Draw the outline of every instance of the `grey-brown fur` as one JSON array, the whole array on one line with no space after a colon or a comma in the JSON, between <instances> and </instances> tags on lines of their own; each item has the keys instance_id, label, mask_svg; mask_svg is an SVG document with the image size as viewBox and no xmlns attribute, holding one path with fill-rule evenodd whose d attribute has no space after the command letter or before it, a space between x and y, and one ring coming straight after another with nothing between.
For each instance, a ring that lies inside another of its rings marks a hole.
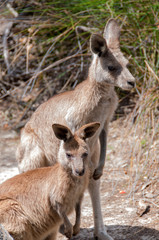
<instances>
[{"instance_id":1,"label":"grey-brown fur","mask_svg":"<svg viewBox=\"0 0 159 240\"><path fill-rule=\"evenodd\" d=\"M106 145L106 140L109 123L117 106L118 99L113 86L117 86L128 90L132 88L135 80L127 68L128 61L123 55L120 50L119 45L120 29L117 23L114 19L110 19L107 24L104 31L103 37L97 34L93 34L90 41L90 45L93 57L89 70L88 78L77 86L74 90L59 94L53 97L49 100L41 105L39 107L33 115L22 131L20 143L17 152L17 158L19 169L21 172L39 167L48 166L55 164L58 152L59 142L55 137L51 130L52 123L55 122L68 126L73 132L84 124L94 121L100 122L100 127L96 134L88 142L91 152L91 171L94 172L93 177L90 181L88 187L92 201L94 216L94 225L95 223L94 235L99 238L97 239L108 240L112 239L107 233L104 226L101 210L99 188L100 184L98 179L102 176L105 161Z\"/></svg>"}]
</instances>

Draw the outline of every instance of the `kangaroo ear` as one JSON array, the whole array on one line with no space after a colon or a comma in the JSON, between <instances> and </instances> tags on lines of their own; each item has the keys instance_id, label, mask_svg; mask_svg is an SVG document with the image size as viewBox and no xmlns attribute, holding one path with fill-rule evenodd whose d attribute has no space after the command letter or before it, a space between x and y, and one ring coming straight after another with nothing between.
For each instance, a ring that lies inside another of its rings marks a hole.
<instances>
[{"instance_id":1,"label":"kangaroo ear","mask_svg":"<svg viewBox=\"0 0 159 240\"><path fill-rule=\"evenodd\" d=\"M90 47L92 52L96 54L98 54L99 58L102 54L103 52L104 54L107 50L107 47L105 39L101 36L96 34L92 34L90 41Z\"/></svg>"},{"instance_id":2,"label":"kangaroo ear","mask_svg":"<svg viewBox=\"0 0 159 240\"><path fill-rule=\"evenodd\" d=\"M73 136L70 130L70 129L63 125L57 124L53 124L52 126L54 133L57 138L61 140L66 141L72 137Z\"/></svg>"},{"instance_id":3,"label":"kangaroo ear","mask_svg":"<svg viewBox=\"0 0 159 240\"><path fill-rule=\"evenodd\" d=\"M81 138L85 140L86 139L92 137L96 132L100 126L100 123L98 122L92 122L94 123L90 123L83 126L77 131L77 135Z\"/></svg>"},{"instance_id":4,"label":"kangaroo ear","mask_svg":"<svg viewBox=\"0 0 159 240\"><path fill-rule=\"evenodd\" d=\"M107 23L105 28L104 31L103 37L106 39L107 44L109 48L119 48L120 44L120 28L118 24L115 19L110 19Z\"/></svg>"},{"instance_id":5,"label":"kangaroo ear","mask_svg":"<svg viewBox=\"0 0 159 240\"><path fill-rule=\"evenodd\" d=\"M86 39L89 37L90 37L91 34L96 31L97 33L98 29L96 28L92 28L84 26L76 26L75 30L77 35L79 35L81 38Z\"/></svg>"}]
</instances>

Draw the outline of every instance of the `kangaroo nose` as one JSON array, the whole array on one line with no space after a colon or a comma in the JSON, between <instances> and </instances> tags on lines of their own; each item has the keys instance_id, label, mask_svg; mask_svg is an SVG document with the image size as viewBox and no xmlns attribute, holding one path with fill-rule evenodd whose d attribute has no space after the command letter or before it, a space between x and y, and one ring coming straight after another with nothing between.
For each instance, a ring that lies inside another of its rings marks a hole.
<instances>
[{"instance_id":1,"label":"kangaroo nose","mask_svg":"<svg viewBox=\"0 0 159 240\"><path fill-rule=\"evenodd\" d=\"M80 176L83 176L85 172L85 170L83 168L81 171L77 170L75 170L76 174Z\"/></svg>"},{"instance_id":2,"label":"kangaroo nose","mask_svg":"<svg viewBox=\"0 0 159 240\"><path fill-rule=\"evenodd\" d=\"M135 86L135 82L131 81L128 81L128 84L132 86L130 87L134 87Z\"/></svg>"}]
</instances>

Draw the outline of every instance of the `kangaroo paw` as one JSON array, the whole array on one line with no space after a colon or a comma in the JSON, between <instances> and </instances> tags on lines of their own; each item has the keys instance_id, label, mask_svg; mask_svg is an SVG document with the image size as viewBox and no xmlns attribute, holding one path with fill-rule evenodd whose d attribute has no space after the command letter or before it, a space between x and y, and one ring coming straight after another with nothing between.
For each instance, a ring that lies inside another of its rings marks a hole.
<instances>
[{"instance_id":1,"label":"kangaroo paw","mask_svg":"<svg viewBox=\"0 0 159 240\"><path fill-rule=\"evenodd\" d=\"M73 228L71 224L70 226L65 228L64 233L65 236L70 239L72 237L73 233Z\"/></svg>"},{"instance_id":2,"label":"kangaroo paw","mask_svg":"<svg viewBox=\"0 0 159 240\"><path fill-rule=\"evenodd\" d=\"M74 236L78 234L80 231L80 225L74 225L73 228L73 234Z\"/></svg>"},{"instance_id":3,"label":"kangaroo paw","mask_svg":"<svg viewBox=\"0 0 159 240\"><path fill-rule=\"evenodd\" d=\"M103 171L102 170L97 168L98 169L95 169L93 176L94 180L98 180L103 174Z\"/></svg>"}]
</instances>

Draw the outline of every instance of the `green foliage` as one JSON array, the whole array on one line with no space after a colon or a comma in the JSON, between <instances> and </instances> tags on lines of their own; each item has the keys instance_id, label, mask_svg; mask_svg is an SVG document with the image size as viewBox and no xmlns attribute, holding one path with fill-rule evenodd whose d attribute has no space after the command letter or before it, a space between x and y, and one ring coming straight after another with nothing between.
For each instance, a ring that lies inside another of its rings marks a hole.
<instances>
[{"instance_id":1,"label":"green foliage","mask_svg":"<svg viewBox=\"0 0 159 240\"><path fill-rule=\"evenodd\" d=\"M110 0L106 1L102 0L97 1L95 0L74 0L70 1L66 0L44 1L36 1L35 5L29 6L18 10L22 14L26 13L31 14L36 18L38 15L39 22L34 27L38 28L37 35L41 38L37 38L39 42L48 43L49 38L52 43L52 39L62 34L58 41L62 44L64 40L65 42L67 50L64 54L68 55L74 44L77 44L75 33L75 27L78 25L82 25L97 28L102 32L107 20L111 17L116 18L122 26L121 47L124 52L131 57L130 61L133 65L132 69L136 76L142 80L145 72L145 60L148 61L156 74L159 68L158 45L159 33L158 35L159 22L157 14L159 8L159 4L157 0L152 1L148 0L128 1L130 0ZM62 46L58 45L59 51ZM77 45L73 47L77 48Z\"/></svg>"}]
</instances>

